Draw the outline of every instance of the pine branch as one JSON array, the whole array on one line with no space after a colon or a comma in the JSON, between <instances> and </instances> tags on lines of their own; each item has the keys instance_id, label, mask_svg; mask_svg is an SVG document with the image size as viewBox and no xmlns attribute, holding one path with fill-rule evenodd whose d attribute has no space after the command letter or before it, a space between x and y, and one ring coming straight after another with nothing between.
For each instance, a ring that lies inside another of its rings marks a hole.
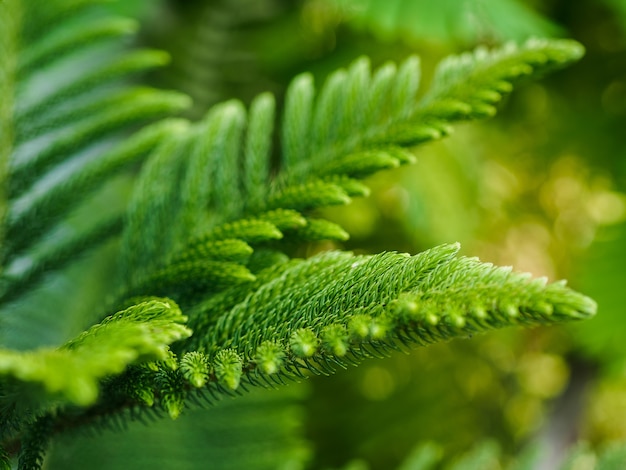
<instances>
[{"instance_id":1,"label":"pine branch","mask_svg":"<svg viewBox=\"0 0 626 470\"><path fill-rule=\"evenodd\" d=\"M127 86L124 82L128 76L164 64L168 57L161 52L149 51L123 52L122 46L126 38L136 30L135 22L106 16L90 8L98 1L59 0L42 7L28 1L20 2L25 16L7 25L6 33L20 36L21 41L3 41L3 45L14 48L5 57L18 57L15 61L6 61L18 78L14 90L3 87L3 103L11 116L3 116L3 122L12 123L14 128L8 141L0 146L10 159L3 185L10 199L4 226L3 261L8 263L34 249L47 232L64 220L83 200L75 195L94 191L111 176L122 171L145 156L172 126L165 123L150 129L119 145L120 135L128 133L128 129L178 112L189 104L189 99L177 93ZM12 125L3 126L3 139L8 138ZM87 236L93 241L99 238L97 232ZM2 17L3 22L12 18L8 11ZM14 95L18 98L14 107L10 104Z\"/></svg>"},{"instance_id":2,"label":"pine branch","mask_svg":"<svg viewBox=\"0 0 626 470\"><path fill-rule=\"evenodd\" d=\"M406 156L397 152L397 148L412 146L442 137L449 132L449 123L463 120L489 117L496 113L495 104L522 78L532 75L539 75L577 60L583 55L583 47L572 41L529 40L521 47L510 44L493 51L479 49L474 53L448 58L439 65L431 88L421 99L417 99L420 71L418 58L410 58L397 69L392 63L384 66L371 75L368 59L359 59L349 69L336 72L329 77L316 98L311 77L305 74L295 79L287 92L282 131L283 157L287 184L302 183L311 173L350 174L351 169L358 174L364 174L405 163Z\"/></svg>"},{"instance_id":3,"label":"pine branch","mask_svg":"<svg viewBox=\"0 0 626 470\"><path fill-rule=\"evenodd\" d=\"M125 270L130 285L162 266L175 253L214 238L217 227L245 216L246 209L258 212L276 209L290 209L302 213L305 223L286 237L279 230L273 238L282 240L284 246L294 241L347 240L348 234L336 224L307 217L308 213L320 207L350 202L350 196L366 194L367 190L356 180L381 170L415 162L407 147L443 136L451 122L489 116L494 110L493 105L522 75L539 74L578 59L582 52L581 47L572 41L530 41L521 47L508 46L490 53L481 51L444 62L439 69L436 82L421 100L417 98L419 79L419 60L411 57L398 68L389 63L371 75L367 59L359 59L349 69L332 74L316 97L311 76L305 74L294 80L287 93L281 131L282 170L274 185L269 186L268 173L275 104L267 94L254 101L250 117L239 102L231 101L217 106L208 112L204 119L166 142L151 157L142 175L133 200L123 242ZM247 223L248 235L230 233L224 238L239 238L253 244L272 238L258 222ZM272 189L251 190L255 186ZM254 201L252 207L244 201L249 199Z\"/></svg>"},{"instance_id":4,"label":"pine branch","mask_svg":"<svg viewBox=\"0 0 626 470\"><path fill-rule=\"evenodd\" d=\"M57 349L45 348L33 351L0 350L0 388L13 391L2 398L0 419L5 423L12 423L11 427L3 429L1 436L3 443L8 443L10 448L16 448L16 441L21 441L20 468L39 468L44 445L59 425L55 417L57 409L63 404L72 404L84 407L97 401L101 380L121 373L132 364L156 360L167 362L170 357L168 345L190 335L191 331L181 324L186 319L174 303L166 299L153 299L134 305L107 318ZM41 423L46 423L45 431L39 432ZM12 410L21 410L17 416Z\"/></svg>"},{"instance_id":5,"label":"pine branch","mask_svg":"<svg viewBox=\"0 0 626 470\"><path fill-rule=\"evenodd\" d=\"M108 22L103 22L99 19L86 24L82 20L79 24L67 25L67 22L33 43L29 48L20 54L19 66L20 74L27 75L51 62L56 58L94 44L105 42L110 39L137 33L138 27L137 22L124 18L111 18Z\"/></svg>"},{"instance_id":6,"label":"pine branch","mask_svg":"<svg viewBox=\"0 0 626 470\"><path fill-rule=\"evenodd\" d=\"M418 100L419 61L412 57L398 68L390 63L372 74L367 59L360 59L347 70L334 73L316 95L310 75L299 76L288 90L280 131L281 166L275 178L270 172L276 103L269 94L259 96L248 111L236 100L213 107L199 122L167 121L149 127L120 143L118 137L136 125L174 113L188 103L181 95L123 86L126 77L164 63L167 57L155 50L121 54L120 39L132 29L131 24L108 19L90 31L89 0L59 0L32 12L35 2L25 2L35 24L59 23L49 40L26 24L16 111L8 117L16 129L6 147L11 149L6 259L16 264L34 253L42 236L72 212L86 193L149 154L128 209L121 248L123 279L118 301L128 306L59 348L28 351L0 350L1 417L9 424L0 435L4 445L14 450L21 443L20 467L38 468L48 436L78 428L165 412L176 419L188 401L203 397L210 401L256 386L270 386L316 374L328 374L372 356L513 325L537 325L591 317L596 304L559 283L550 284L457 255L458 246L442 246L412 257L391 252L367 257L332 251L306 260L289 260L279 251L289 243L316 240L345 240L348 235L338 224L312 217L316 208L350 202L351 197L367 194L367 188L357 180L375 172L414 162L408 147L442 136L451 122L493 115L495 103L523 76L542 73L577 59L583 51L574 42L533 42L488 53L481 51L443 63L429 92ZM28 292L47 269L61 269L70 256L97 245L120 228L120 218L95 225L31 258L32 266L4 275L3 302ZM175 302L153 296L173 297L190 314L194 338ZM70 70L71 74L40 88L41 81ZM74 12L64 19L56 16L58 11Z\"/></svg>"},{"instance_id":7,"label":"pine branch","mask_svg":"<svg viewBox=\"0 0 626 470\"><path fill-rule=\"evenodd\" d=\"M24 437L21 443L18 462L18 470L40 470L43 466L45 453L49 442L51 438L52 420L50 417L39 418L35 423L33 423Z\"/></svg>"},{"instance_id":8,"label":"pine branch","mask_svg":"<svg viewBox=\"0 0 626 470\"><path fill-rule=\"evenodd\" d=\"M305 261L265 285L219 320L205 341L208 348L236 348L247 360L254 360L256 348L263 342L278 339L286 345L301 329L311 329L319 339L324 328L339 324L349 331L357 327L352 319L371 322L372 331L378 328L391 330L380 334L393 334L389 347L406 333L420 344L515 324L538 324L585 317L593 314L595 307L591 301L567 289L560 283L545 286L545 280L535 280L465 258L451 258L457 248L443 246L412 257L387 253L370 257L353 257L345 254L329 253L318 258L324 267L317 265L310 276L303 276L300 272L316 259ZM369 331L362 338L376 339Z\"/></svg>"},{"instance_id":9,"label":"pine branch","mask_svg":"<svg viewBox=\"0 0 626 470\"><path fill-rule=\"evenodd\" d=\"M262 208L267 197L270 179L270 161L275 114L275 100L271 94L266 93L258 96L250 106L244 154L244 176L243 185L245 208L247 212L254 212Z\"/></svg>"},{"instance_id":10,"label":"pine branch","mask_svg":"<svg viewBox=\"0 0 626 470\"><path fill-rule=\"evenodd\" d=\"M11 465L10 458L9 454L5 450L0 448L0 470L11 470Z\"/></svg>"},{"instance_id":11,"label":"pine branch","mask_svg":"<svg viewBox=\"0 0 626 470\"><path fill-rule=\"evenodd\" d=\"M109 317L57 349L45 349L23 352L7 350L0 351L0 377L10 377L22 384L40 384L50 396L56 396L63 401L84 406L94 402L98 395L98 382L104 377L120 373L130 364L141 361L167 358L167 347L170 343L189 336L191 332L181 324L186 319L175 304L167 300L151 300L128 308Z\"/></svg>"},{"instance_id":12,"label":"pine branch","mask_svg":"<svg viewBox=\"0 0 626 470\"><path fill-rule=\"evenodd\" d=\"M105 3L111 0L51 0L43 4L37 1L23 0L24 14L30 20L21 24L21 34L25 42L33 43L46 36L50 29L56 25L60 25L65 22L76 21L80 22L81 15L89 12L94 5Z\"/></svg>"},{"instance_id":13,"label":"pine branch","mask_svg":"<svg viewBox=\"0 0 626 470\"><path fill-rule=\"evenodd\" d=\"M137 397L153 397L173 417L178 416L184 403L196 392L216 397L250 386L270 386L314 374L331 374L337 369L357 364L369 357L384 357L392 350L444 341L510 326L530 326L583 319L594 315L596 307L594 302L559 283L547 284L545 279L533 279L505 268L496 268L472 258L454 257L459 247L445 245L414 256L389 253L371 256L355 256L348 253L330 252L305 260L295 261L260 273L252 285L252 294L241 299L241 290L231 288L205 305L203 311L213 316L210 322L195 313L195 340L179 344L180 368L171 372L171 365L158 366L156 377L166 374L167 380L159 379L131 381L123 376L117 378L113 390L125 389L127 406L141 403ZM216 316L223 308L231 308L227 313Z\"/></svg>"},{"instance_id":14,"label":"pine branch","mask_svg":"<svg viewBox=\"0 0 626 470\"><path fill-rule=\"evenodd\" d=\"M84 197L98 188L100 184L112 176L126 169L144 157L166 136L185 123L180 121L166 120L146 128L99 156L97 160L87 162L83 167L55 185L46 192L33 195L29 194L13 203L7 219L7 234L14 242L7 247L7 262L19 255L22 251L38 241L51 221L60 220L65 217L78 205L82 202ZM159 96L159 106L165 104L166 96ZM140 104L135 100L131 100L132 105ZM81 194L81 199L77 198L76 194ZM176 102L180 98L175 95Z\"/></svg>"},{"instance_id":15,"label":"pine branch","mask_svg":"<svg viewBox=\"0 0 626 470\"><path fill-rule=\"evenodd\" d=\"M34 183L37 178L54 166L66 160L68 149L80 148L87 143L93 143L93 139L133 123L145 120L153 113L157 116L162 116L165 112L180 108L180 99L169 106L159 103L154 111L147 107L134 108L134 103L125 103L126 110L110 110L108 114L104 114L93 117L91 122L82 123L82 128L46 146L44 151L30 153L25 146L16 149L11 170L12 176L9 193L12 198L18 196ZM140 51L108 63L68 82L54 92L32 103L22 100L22 105L17 111L16 121L25 126L33 116L43 114L53 114L55 108L67 99L81 92L106 82L114 81L133 73L143 72L147 69L162 66L167 63L167 56L157 51Z\"/></svg>"}]
</instances>

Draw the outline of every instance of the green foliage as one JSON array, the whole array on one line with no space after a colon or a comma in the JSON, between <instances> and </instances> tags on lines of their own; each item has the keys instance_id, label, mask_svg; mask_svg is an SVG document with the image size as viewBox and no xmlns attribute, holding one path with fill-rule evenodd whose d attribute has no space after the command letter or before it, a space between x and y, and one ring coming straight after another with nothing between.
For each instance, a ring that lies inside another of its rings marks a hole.
<instances>
[{"instance_id":1,"label":"green foliage","mask_svg":"<svg viewBox=\"0 0 626 470\"><path fill-rule=\"evenodd\" d=\"M370 357L510 326L533 326L587 318L595 315L596 303L559 282L551 283L458 255L458 244L442 245L415 255L390 253L363 256L333 249L302 259L293 255L306 242L342 242L350 236L341 226L320 216L320 208L344 204L369 192L362 179L377 172L415 162L412 147L447 135L453 123L494 116L498 102L523 79L537 77L580 59L584 48L571 40L538 40L450 57L439 64L429 90L419 94L420 62L416 56L372 70L366 56L331 74L318 92L309 73L298 75L286 91L283 109L278 111L274 96L264 92L247 107L235 99L211 107L199 121L168 118L190 105L187 96L131 84L131 77L167 63L165 53L125 46L125 38L137 29L133 22L112 17L90 0L57 0L43 5L31 0L7 0L0 5L4 59L0 75L2 133L0 137L0 177L4 191L2 263L0 300L10 315L20 315L13 303L46 309L37 297L40 281L52 271L63 271L83 252L100 249L106 239L121 235L113 249L121 270L107 286L108 298L98 300L95 313L83 307L81 325L94 325L57 347L45 345L33 350L0 349L0 441L13 455L19 452L19 469L41 468L49 439L78 428L115 427L116 420L142 419L163 412L176 420L197 400L214 401L250 388L272 386L318 374L329 374ZM237 411L223 419L234 433L275 432L272 446L293 445L276 454L285 458L285 465L302 465L307 455L273 423L245 427L250 414ZM111 205L109 214L94 213L82 220L105 186L121 175L133 180L132 195ZM232 469L254 460L231 450L220 456L218 428L212 451L216 459L232 459ZM480 468L490 457L488 446L455 468ZM409 469L435 460L428 448L412 459ZM261 401L258 422L276 414L273 403ZM268 455L267 468L278 463ZM132 174L145 159L137 178ZM75 223L73 235L63 232Z\"/></svg>"},{"instance_id":2,"label":"green foliage","mask_svg":"<svg viewBox=\"0 0 626 470\"><path fill-rule=\"evenodd\" d=\"M561 284L546 285L545 280L533 280L505 269L497 269L467 258L454 258L457 246L443 246L412 257L390 253L367 257L337 252L329 252L298 263L261 287L204 331L196 327L196 335L207 335L205 348L221 366L221 354L234 355L232 348L237 348L243 359L243 368L254 382L256 372L255 361L261 357L262 370L279 370L277 357L287 375L298 374L298 369L304 367L315 373L330 372L338 365L357 363L364 357L383 355L389 349L412 343L427 344L458 336L465 336L491 329L510 325L548 323L574 317L584 318L595 313L595 305L583 296L577 297ZM242 368L237 355L237 372ZM458 292L459 281L464 286L462 292ZM326 283L332 276L334 283Z\"/></svg>"},{"instance_id":3,"label":"green foliage","mask_svg":"<svg viewBox=\"0 0 626 470\"><path fill-rule=\"evenodd\" d=\"M159 51L137 51L120 55L117 51L125 38L137 28L132 22L102 16L87 8L91 2L56 2L47 13L41 13L33 2L12 2L3 3L3 19L28 17L28 28L21 31L20 60L3 62L3 74L8 82L2 87L3 95L10 99L19 99L12 114L3 120L3 135L7 135L2 152L11 152L10 163L5 165L10 177L4 187L11 202L4 219L3 260L7 268L3 274L3 295L10 297L34 287L41 271L60 268L68 253L77 253L94 247L106 237L119 232L120 223L99 224L86 228L71 241L67 240L50 248L25 271L11 266L20 266L19 257L37 249L43 236L64 220L88 193L96 191L107 179L138 161L179 124L166 121L144 130L128 140L117 142L121 133L138 124L155 120L188 106L189 99L178 93L131 86L120 81L126 77L166 63L167 57ZM18 34L25 23L16 19L12 28L5 29L5 34ZM74 162L67 170L68 161Z\"/></svg>"},{"instance_id":4,"label":"green foliage","mask_svg":"<svg viewBox=\"0 0 626 470\"><path fill-rule=\"evenodd\" d=\"M557 26L538 14L523 2L516 0L501 0L480 2L449 0L435 3L424 0L330 0L329 3L343 12L350 24L357 28L371 31L384 40L400 38L410 41L422 40L427 41L470 43L485 37L500 40L512 39L522 40L532 36L551 36L559 30Z\"/></svg>"},{"instance_id":5,"label":"green foliage","mask_svg":"<svg viewBox=\"0 0 626 470\"><path fill-rule=\"evenodd\" d=\"M167 346L173 342L191 336L191 331L182 325L185 320L178 307L169 300L150 300L131 307L107 318L57 349L46 349L22 352L6 350L0 351L0 376L11 377L21 383L41 385L50 396L57 396L68 402L84 406L94 403L98 395L98 380L113 374L119 374L129 365L138 361L161 360L166 358Z\"/></svg>"},{"instance_id":6,"label":"green foliage","mask_svg":"<svg viewBox=\"0 0 626 470\"><path fill-rule=\"evenodd\" d=\"M417 100L420 72L418 58L410 58L397 68L392 63L384 66L371 75L368 59L359 59L348 70L336 72L330 76L315 101L312 78L306 74L296 78L287 91L282 133L284 163L290 181L300 182L304 175L315 171L323 174L362 177L379 170L398 166L412 161L413 157L402 151L401 147L419 144L441 137L449 132L449 123L462 120L489 117L496 113L495 105L504 94L512 90L512 85L530 74L541 74L580 58L583 53L582 46L571 41L554 41L530 40L521 47L510 44L496 51L478 49L475 53L449 57L438 66L432 87L421 99Z\"/></svg>"}]
</instances>

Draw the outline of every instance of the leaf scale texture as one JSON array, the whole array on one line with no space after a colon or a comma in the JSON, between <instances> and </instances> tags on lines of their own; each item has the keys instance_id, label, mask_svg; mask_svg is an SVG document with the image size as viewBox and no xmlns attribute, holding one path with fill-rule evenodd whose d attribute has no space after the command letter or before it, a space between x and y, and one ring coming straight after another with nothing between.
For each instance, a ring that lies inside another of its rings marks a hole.
<instances>
[{"instance_id":1,"label":"leaf scale texture","mask_svg":"<svg viewBox=\"0 0 626 470\"><path fill-rule=\"evenodd\" d=\"M596 307L593 301L568 289L563 283L547 284L545 279L539 279L482 263L475 259L455 256L458 246L444 245L414 256L392 253L369 256L356 256L343 252L329 252L292 264L203 330L199 324L195 332L197 337L205 335L203 349L216 368L224 368L224 350L230 356L228 367L253 383L268 380L272 374L282 373L291 379L306 370L316 373L327 373L371 356L383 356L393 349L403 349L411 344L424 345L456 337L463 337L507 326L548 324L566 320L583 319L593 315ZM223 384L228 388L237 388L231 379ZM219 383L224 381L219 373L212 378Z\"/></svg>"}]
</instances>

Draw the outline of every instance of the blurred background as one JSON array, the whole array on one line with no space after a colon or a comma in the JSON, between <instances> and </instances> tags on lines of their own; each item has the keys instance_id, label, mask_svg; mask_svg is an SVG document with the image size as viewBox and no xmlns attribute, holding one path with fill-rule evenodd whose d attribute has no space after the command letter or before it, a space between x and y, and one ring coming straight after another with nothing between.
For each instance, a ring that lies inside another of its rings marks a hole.
<instances>
[{"instance_id":1,"label":"blurred background","mask_svg":"<svg viewBox=\"0 0 626 470\"><path fill-rule=\"evenodd\" d=\"M280 98L295 74L312 70L319 85L327 74L364 54L370 56L374 67L416 53L422 60L424 90L439 59L481 45L496 46L510 40L522 41L530 36L575 38L588 50L581 63L536 82L524 85L506 99L496 119L458 126L451 137L415 149L418 164L380 174L368 181L373 195L327 213L353 235L343 248L358 252L403 251L415 253L439 243L460 241L464 254L554 280L562 279L599 302L598 318L576 325L527 330L510 330L420 349L409 355L398 354L387 360L371 360L356 368L272 394L269 402L262 394L223 403L215 409L146 428L133 425L128 433L98 437L99 446L73 437L57 445L49 468L81 468L88 460L92 468L248 468L228 463L228 455L272 456L253 420L283 422L283 468L297 468L304 455L310 468L394 469L418 443L436 442L445 460L453 460L478 442L491 439L507 462L535 441L545 444L544 468L555 468L565 449L582 440L597 450L626 439L626 191L626 0L247 0L129 0L105 6L142 21L141 43L171 52L172 65L147 79L158 86L183 90L196 100L188 118L198 118L214 103L234 97L248 102L259 92L270 90ZM210 442L218 442L225 454L200 452ZM258 416L250 412L261 401L268 414ZM179 449L193 442L193 454ZM127 467L130 454L136 467Z\"/></svg>"}]
</instances>

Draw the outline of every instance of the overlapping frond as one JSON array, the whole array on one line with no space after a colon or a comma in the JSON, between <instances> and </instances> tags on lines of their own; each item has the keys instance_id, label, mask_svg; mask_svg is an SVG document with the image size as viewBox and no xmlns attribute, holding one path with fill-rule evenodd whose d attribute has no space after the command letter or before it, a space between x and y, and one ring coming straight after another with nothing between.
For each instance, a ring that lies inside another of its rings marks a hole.
<instances>
[{"instance_id":1,"label":"overlapping frond","mask_svg":"<svg viewBox=\"0 0 626 470\"><path fill-rule=\"evenodd\" d=\"M131 77L167 63L168 57L163 52L146 50L126 51L126 43L138 27L133 21L112 17L94 7L97 1L58 0L53 2L17 1L2 2L3 58L0 76L2 96L2 132L1 136L3 204L3 234L2 261L10 273L1 280L13 297L35 285L36 276L28 275L14 279L12 264L21 257L28 258L50 231L62 223L73 210L110 178L139 161L165 136L179 125L168 121L150 127L128 140L120 141L138 127L179 111L189 105L189 99L181 94L131 85ZM69 256L73 252L65 247L33 269L39 272L56 268L49 260ZM104 239L95 235L99 227L86 227L80 244L95 246ZM122 229L118 223L116 233Z\"/></svg>"},{"instance_id":2,"label":"overlapping frond","mask_svg":"<svg viewBox=\"0 0 626 470\"><path fill-rule=\"evenodd\" d=\"M186 320L177 305L167 299L147 301L130 307L107 318L59 348L49 348L31 351L0 350L0 375L6 381L8 377L15 379L10 383L12 387L21 387L26 384L39 385L49 394L60 398L64 401L85 406L94 402L98 395L99 381L108 376L121 373L128 365L139 361L162 360L167 358L168 345L175 341L188 337L192 332L181 324Z\"/></svg>"},{"instance_id":3,"label":"overlapping frond","mask_svg":"<svg viewBox=\"0 0 626 470\"><path fill-rule=\"evenodd\" d=\"M123 248L127 282L135 284L155 270L166 269L174 253L193 251L207 241L223 238L239 239L255 245L277 240L292 242L327 240L344 241L349 236L341 227L331 222L310 217L311 212L320 207L351 202L351 197L367 194L367 188L358 180L377 171L413 162L410 146L440 137L449 131L449 124L459 120L491 116L495 111L494 105L521 78L562 66L581 57L582 47L571 41L543 41L533 40L520 47L509 45L492 52L482 50L446 60L440 66L430 90L420 98L418 94L420 70L418 58L410 58L398 67L389 63L371 74L368 59L358 59L350 68L333 73L316 95L311 75L303 74L295 79L287 92L280 131L281 167L277 179L270 174L275 107L274 100L268 93L257 97L248 113L239 102L232 101L213 107L200 122L169 137L152 156L141 176L130 210ZM276 209L290 209L296 218L292 227L283 227L265 214Z\"/></svg>"},{"instance_id":4,"label":"overlapping frond","mask_svg":"<svg viewBox=\"0 0 626 470\"><path fill-rule=\"evenodd\" d=\"M385 356L392 350L433 343L515 325L531 326L587 318L595 314L595 303L558 282L552 284L469 258L455 256L459 246L444 245L414 256L392 253L369 256L357 256L343 252L330 252L268 268L268 272L260 272L250 286L253 292L245 296L240 289L230 288L211 298L199 309L190 311L194 339L176 346L181 366L175 371L167 372L167 381L141 382L134 394L161 397L160 403L170 415L177 416L191 389L208 390L213 397L251 385L272 385L291 379L304 378L309 373L326 374L373 356ZM215 310L228 312L220 315Z\"/></svg>"},{"instance_id":5,"label":"overlapping frond","mask_svg":"<svg viewBox=\"0 0 626 470\"><path fill-rule=\"evenodd\" d=\"M90 7L98 0L54 0L38 8L40 2L6 0L1 36L8 55L0 76L0 89L10 99L0 104L0 116L7 123L0 136L0 178L6 189L0 301L13 301L32 288L46 271L63 268L72 258L122 230L120 290L99 307L106 313L117 312L60 347L28 351L0 350L0 416L8 423L0 439L22 443L20 468L39 468L47 435L55 432L150 408L165 410L173 419L179 416L187 400L205 396L209 401L255 385L271 385L333 370L412 345L423 345L512 325L538 325L593 316L596 304L559 283L550 284L457 255L458 245L445 245L414 256L392 253L369 256L333 251L300 260L284 255L297 242L347 239L348 235L338 224L315 217L319 207L349 203L352 197L368 194L361 179L373 173L413 162L410 147L445 135L451 122L493 116L495 105L517 80L562 66L581 57L582 47L570 41L539 41L456 57L441 63L430 90L419 96L419 59L412 57L399 66L389 63L372 73L367 58L331 75L317 94L310 74L298 76L288 89L277 133L275 97L265 93L256 98L248 111L238 100L217 105L196 123L172 118L134 130L183 108L189 100L180 94L128 86L129 77L165 63L167 57L159 51L126 52L122 40L136 29L132 22L111 18ZM126 213L123 206L56 241L45 238L81 206L86 195L147 156Z\"/></svg>"}]
</instances>

